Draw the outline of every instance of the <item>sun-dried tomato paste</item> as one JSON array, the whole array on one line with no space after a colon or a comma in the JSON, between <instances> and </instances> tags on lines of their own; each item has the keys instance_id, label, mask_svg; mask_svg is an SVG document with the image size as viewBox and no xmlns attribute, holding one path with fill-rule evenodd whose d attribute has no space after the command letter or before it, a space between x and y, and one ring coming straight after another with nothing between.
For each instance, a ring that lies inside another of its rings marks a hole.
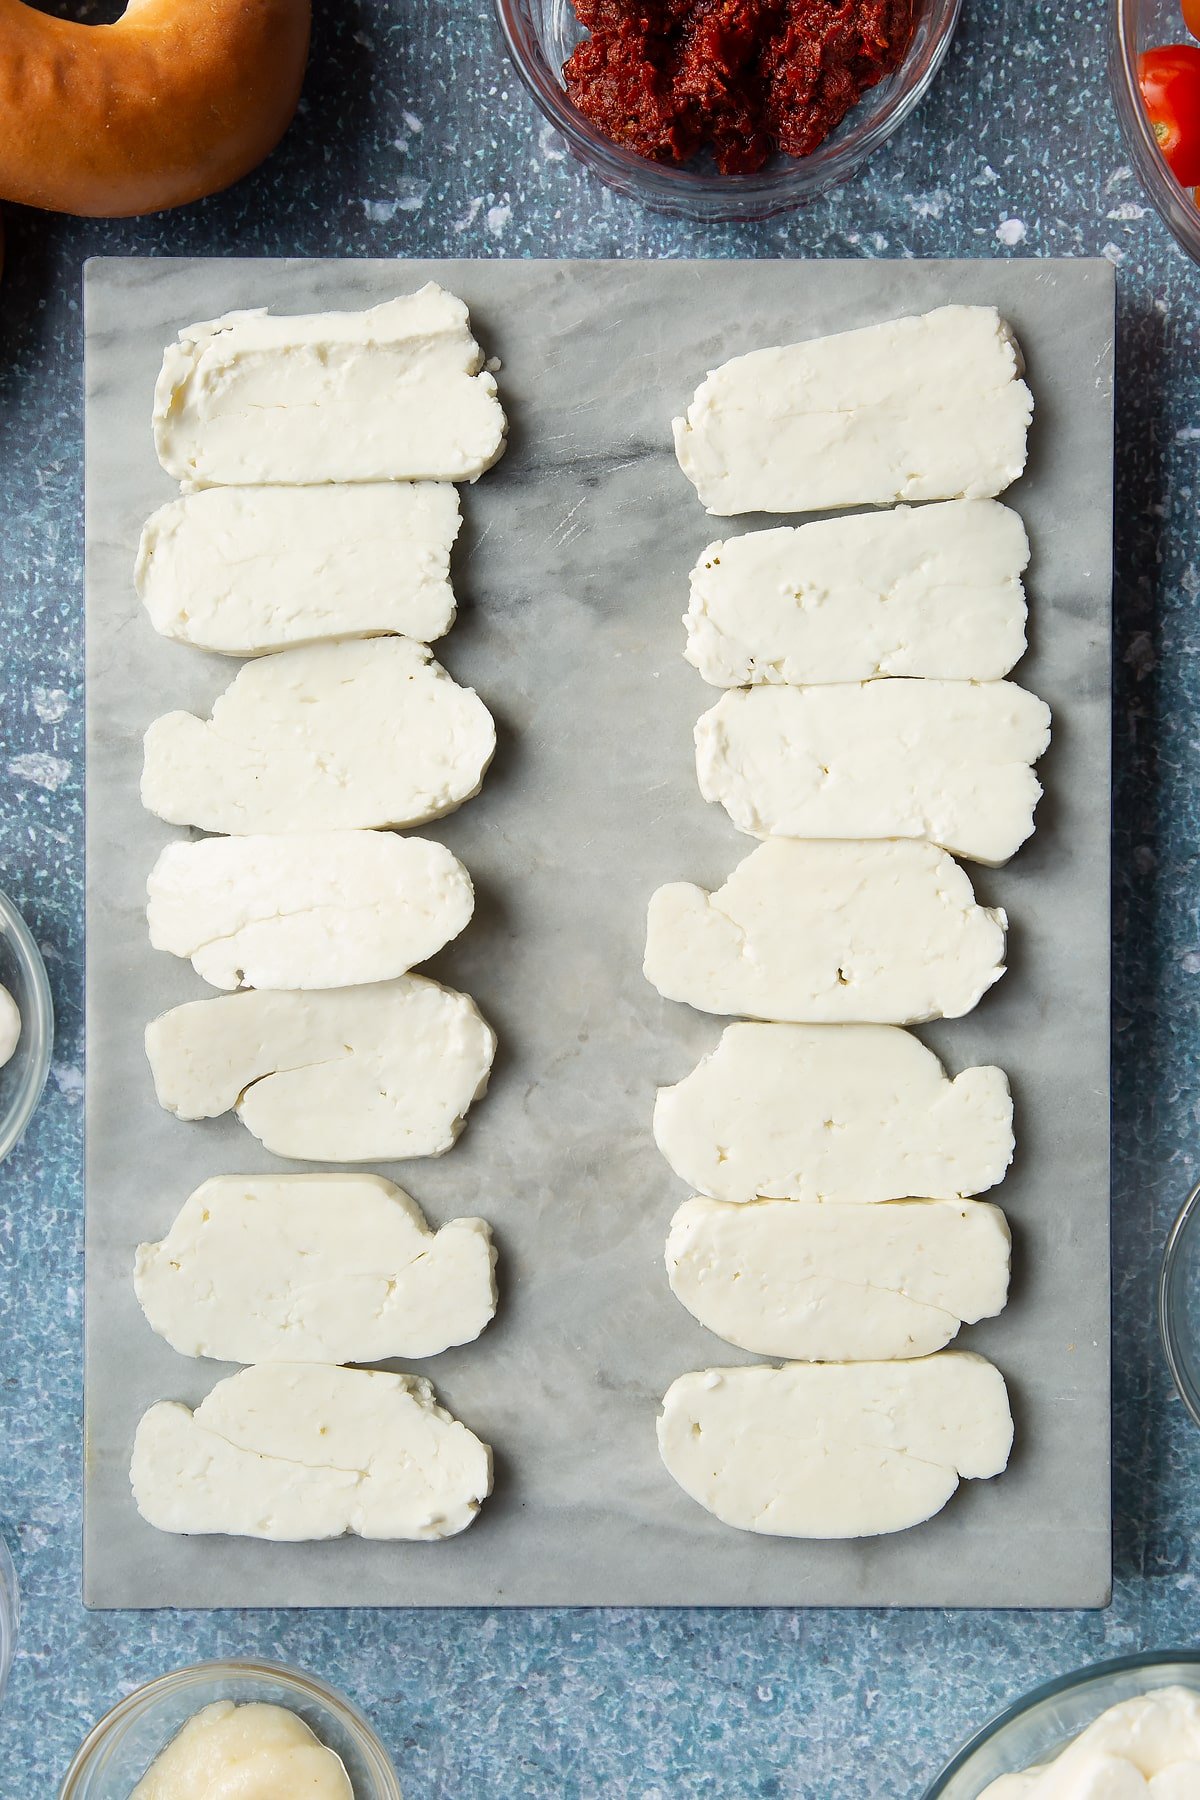
<instances>
[{"instance_id":1,"label":"sun-dried tomato paste","mask_svg":"<svg viewBox=\"0 0 1200 1800\"><path fill-rule=\"evenodd\" d=\"M723 174L758 171L775 151L803 157L823 141L868 88L899 66L913 30L913 0L574 0L576 15L590 33L563 67L569 96L582 113L617 143L660 162L682 162L709 145Z\"/></svg>"}]
</instances>

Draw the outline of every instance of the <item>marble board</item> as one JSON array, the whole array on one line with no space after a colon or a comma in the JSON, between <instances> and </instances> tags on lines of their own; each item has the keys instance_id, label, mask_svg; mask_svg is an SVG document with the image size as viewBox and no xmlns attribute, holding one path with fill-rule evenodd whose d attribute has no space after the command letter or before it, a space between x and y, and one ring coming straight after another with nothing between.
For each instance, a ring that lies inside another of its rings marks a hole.
<instances>
[{"instance_id":1,"label":"marble board","mask_svg":"<svg viewBox=\"0 0 1200 1800\"><path fill-rule=\"evenodd\" d=\"M97 259L86 269L88 757L86 1603L100 1607L296 1605L624 1605L1101 1606L1110 1593L1108 952L1113 269L1105 262L398 262ZM670 1295L661 1259L668 1220L687 1192L656 1151L649 1126L656 1085L677 1080L716 1043L722 1023L661 1000L640 974L646 899L663 880L717 884L752 845L697 794L690 737L695 719L717 697L681 657L688 568L711 537L775 520L710 521L674 463L669 426L709 367L742 351L950 302L997 303L1020 336L1037 405L1028 473L1008 494L1031 534L1031 651L1015 673L1055 714L1036 836L1003 871L972 870L979 898L1012 916L1010 972L971 1017L921 1030L952 1070L994 1060L1010 1073L1016 1100L1017 1159L997 1198L1014 1226L1016 1282L1008 1311L958 1339L995 1359L1010 1383L1018 1438L1006 1476L963 1486L941 1516L907 1534L857 1543L817 1543L748 1536L724 1527L684 1496L659 1463L654 1430L660 1394L685 1369L753 1360L707 1334ZM141 1039L152 1015L207 991L190 967L149 949L143 911L145 874L172 833L139 806L140 738L153 716L180 706L205 713L238 665L158 639L139 608L130 573L142 519L175 491L152 453L150 403L163 346L182 325L240 306L295 311L366 306L435 277L467 300L513 424L508 455L464 497L465 527L454 557L460 621L436 653L496 714L501 746L481 797L430 830L466 861L480 894L475 922L429 971L474 995L501 1038L492 1087L448 1157L387 1169L436 1221L477 1212L495 1225L502 1310L481 1341L424 1365L446 1405L496 1447L496 1490L472 1529L443 1544L288 1544L159 1535L133 1509L126 1467L138 1415L159 1397L195 1403L228 1368L180 1358L145 1325L129 1281L135 1243L161 1234L190 1190L209 1175L279 1167L234 1119L182 1124L157 1108Z\"/></svg>"}]
</instances>

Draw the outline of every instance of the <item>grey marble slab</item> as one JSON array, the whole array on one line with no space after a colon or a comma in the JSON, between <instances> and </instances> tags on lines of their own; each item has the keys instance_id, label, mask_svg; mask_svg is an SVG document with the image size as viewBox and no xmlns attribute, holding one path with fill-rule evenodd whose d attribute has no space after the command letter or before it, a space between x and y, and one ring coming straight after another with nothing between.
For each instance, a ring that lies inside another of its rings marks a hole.
<instances>
[{"instance_id":1,"label":"grey marble slab","mask_svg":"<svg viewBox=\"0 0 1200 1800\"><path fill-rule=\"evenodd\" d=\"M656 1604L1096 1606L1109 1590L1108 959L1109 748L1113 269L1105 262L665 263L155 261L93 261L87 275L88 834L86 1600L93 1606ZM1006 1067L1016 1092L1018 1160L998 1195L1015 1227L1017 1281L1009 1310L959 1340L993 1357L1010 1381L1019 1436L1006 1477L965 1487L939 1518L901 1537L840 1545L762 1539L729 1532L682 1495L659 1465L653 1429L659 1395L683 1369L746 1359L705 1333L669 1295L660 1256L669 1215L686 1192L655 1151L648 1124L656 1084L678 1079L718 1038L720 1023L661 1001L639 974L644 903L655 884L681 876L716 884L750 846L695 790L690 728L713 696L680 656L687 568L719 526L707 519L672 461L668 424L709 366L738 351L959 299L998 303L1021 335L1037 405L1030 470L1010 494L1033 539L1031 652L1017 675L1051 704L1056 723L1037 835L1005 871L976 871L977 892L1013 917L1011 972L973 1016L922 1033L954 1070L984 1059ZM149 1016L206 990L191 970L149 950L142 913L146 872L169 835L137 802L141 732L160 710L207 707L237 665L158 640L139 611L129 573L141 519L173 491L152 455L149 403L163 345L183 323L239 305L291 310L370 304L435 275L465 297L499 376L514 430L506 459L466 495L455 573L464 611L440 654L454 676L477 687L499 719L500 752L480 798L433 830L469 864L481 896L477 920L432 972L474 994L502 1040L492 1088L448 1158L390 1169L436 1220L479 1211L496 1225L503 1310L480 1343L424 1364L446 1404L496 1446L497 1490L470 1532L444 1545L294 1545L163 1537L139 1520L127 1489L129 1443L142 1408L162 1396L196 1402L225 1368L179 1358L144 1325L128 1279L134 1243L163 1231L187 1192L206 1175L278 1166L234 1120L183 1125L157 1108L140 1042Z\"/></svg>"}]
</instances>

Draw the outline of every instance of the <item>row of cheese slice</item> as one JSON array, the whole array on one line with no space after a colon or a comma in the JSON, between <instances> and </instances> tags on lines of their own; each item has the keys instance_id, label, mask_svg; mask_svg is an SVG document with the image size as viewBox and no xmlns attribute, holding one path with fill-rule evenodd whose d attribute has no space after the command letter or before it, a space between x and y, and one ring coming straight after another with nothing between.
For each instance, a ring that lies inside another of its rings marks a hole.
<instances>
[{"instance_id":1,"label":"row of cheese slice","mask_svg":"<svg viewBox=\"0 0 1200 1800\"><path fill-rule=\"evenodd\" d=\"M736 359L709 376L675 430L679 462L712 512L791 511L926 499L935 504L759 532L709 544L692 571L685 654L707 681L728 690L695 728L699 790L761 844L715 893L683 882L658 890L650 904L644 972L665 996L742 1019L688 1078L658 1095L654 1134L669 1163L696 1191L674 1215L665 1253L672 1290L702 1324L735 1345L786 1364L698 1371L678 1379L665 1397L658 1436L666 1466L687 1492L729 1524L758 1532L818 1538L903 1530L940 1510L963 1477L991 1477L1006 1466L1013 1430L1003 1378L981 1357L943 1349L963 1323L998 1313L1008 1297L1010 1234L1001 1210L971 1198L1000 1181L1013 1154L1011 1094L1001 1070L969 1069L953 1080L903 1025L966 1013L1004 972L1006 915L977 905L969 879L947 853L999 865L1029 836L1040 789L1031 767L1048 744L1049 712L1005 678L1025 650L1027 538L1019 517L994 499L1023 469L1031 403L1013 336L991 308L947 308L929 315Z\"/></svg>"},{"instance_id":2,"label":"row of cheese slice","mask_svg":"<svg viewBox=\"0 0 1200 1800\"><path fill-rule=\"evenodd\" d=\"M158 631L202 648L251 658L205 719L175 712L146 733L142 801L165 821L223 835L168 845L149 877L148 918L153 945L186 959L225 996L179 1006L149 1025L146 1042L160 1103L183 1118L233 1111L279 1156L343 1163L442 1154L487 1084L496 1039L470 999L408 972L464 929L475 904L469 874L442 845L385 831L439 818L478 792L496 742L488 709L440 668L427 648L455 619L448 560L461 520L454 480L475 480L504 450L506 422L461 301L431 287L366 313L290 318L241 313L185 330L166 354L154 404L156 448L184 491L145 525L135 570L139 593ZM139 1509L159 1529L271 1537L445 1537L469 1524L491 1488L490 1448L440 1407L428 1381L342 1364L431 1355L479 1336L496 1311L495 1250L485 1221L461 1218L433 1233L409 1195L371 1174L216 1177L190 1196L163 1241L138 1248L134 1285L150 1325L183 1354L245 1363L194 1410L170 1401L150 1408L136 1434L130 1477Z\"/></svg>"}]
</instances>

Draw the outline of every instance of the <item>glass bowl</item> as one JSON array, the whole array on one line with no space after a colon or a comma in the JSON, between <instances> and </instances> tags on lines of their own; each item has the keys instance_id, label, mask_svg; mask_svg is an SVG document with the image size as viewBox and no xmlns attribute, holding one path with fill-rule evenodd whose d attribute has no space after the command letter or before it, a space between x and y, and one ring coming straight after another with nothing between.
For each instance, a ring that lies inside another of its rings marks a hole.
<instances>
[{"instance_id":1,"label":"glass bowl","mask_svg":"<svg viewBox=\"0 0 1200 1800\"><path fill-rule=\"evenodd\" d=\"M52 999L45 967L36 943L14 903L0 891L0 982L10 991L21 1013L21 1035L11 1060L0 1069L0 1162L9 1154L21 1138L41 1098L49 1071L54 1031Z\"/></svg>"},{"instance_id":2,"label":"glass bowl","mask_svg":"<svg viewBox=\"0 0 1200 1800\"><path fill-rule=\"evenodd\" d=\"M985 1726L956 1756L925 1793L925 1800L978 1800L990 1783L1003 1776L1022 1772L1059 1754L1081 1731L1114 1704L1166 1686L1181 1686L1200 1693L1200 1651L1161 1651L1104 1662L1041 1685Z\"/></svg>"},{"instance_id":3,"label":"glass bowl","mask_svg":"<svg viewBox=\"0 0 1200 1800\"><path fill-rule=\"evenodd\" d=\"M931 84L947 52L960 14L961 0L916 0L916 29L904 62L893 74L868 91L829 138L805 158L778 157L757 175L724 176L697 166L675 166L652 162L614 144L575 108L566 95L560 67L583 36L569 0L495 0L499 22L515 68L541 110L578 158L611 188L654 209L699 220L757 220L801 206L847 181L914 110Z\"/></svg>"},{"instance_id":4,"label":"glass bowl","mask_svg":"<svg viewBox=\"0 0 1200 1800\"><path fill-rule=\"evenodd\" d=\"M402 1800L400 1785L387 1752L369 1724L346 1699L317 1679L288 1667L248 1661L217 1661L178 1670L150 1682L123 1699L92 1729L75 1757L59 1791L59 1800L129 1800L130 1793L155 1758L195 1712L218 1700L273 1703L287 1707L303 1719L322 1742L339 1755L350 1778L356 1800Z\"/></svg>"},{"instance_id":5,"label":"glass bowl","mask_svg":"<svg viewBox=\"0 0 1200 1800\"><path fill-rule=\"evenodd\" d=\"M1169 1234L1162 1258L1158 1295L1159 1328L1166 1358L1179 1394L1195 1423L1200 1424L1200 1184L1192 1189Z\"/></svg>"},{"instance_id":6,"label":"glass bowl","mask_svg":"<svg viewBox=\"0 0 1200 1800\"><path fill-rule=\"evenodd\" d=\"M20 1610L18 1577L8 1547L2 1535L0 1535L0 1704L2 1704L10 1671L18 1633Z\"/></svg>"},{"instance_id":7,"label":"glass bowl","mask_svg":"<svg viewBox=\"0 0 1200 1800\"><path fill-rule=\"evenodd\" d=\"M1183 248L1195 259L1200 261L1200 211L1190 193L1177 182L1159 151L1141 100L1137 82L1137 57L1152 46L1192 42L1182 18L1179 0L1109 0L1109 70L1117 115L1132 163L1149 199Z\"/></svg>"}]
</instances>

